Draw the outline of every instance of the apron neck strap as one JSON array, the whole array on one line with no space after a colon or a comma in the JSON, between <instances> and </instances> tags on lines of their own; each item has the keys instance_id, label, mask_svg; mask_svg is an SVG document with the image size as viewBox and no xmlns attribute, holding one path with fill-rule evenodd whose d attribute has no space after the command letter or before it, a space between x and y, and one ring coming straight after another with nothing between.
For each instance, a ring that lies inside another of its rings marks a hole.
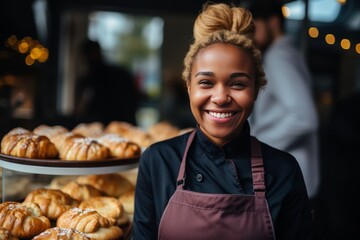
<instances>
[{"instance_id":1,"label":"apron neck strap","mask_svg":"<svg viewBox=\"0 0 360 240\"><path fill-rule=\"evenodd\" d=\"M263 161L260 143L255 137L251 136L251 162L252 174L253 186L254 194L260 196L265 196L265 178Z\"/></svg>"},{"instance_id":2,"label":"apron neck strap","mask_svg":"<svg viewBox=\"0 0 360 240\"><path fill-rule=\"evenodd\" d=\"M185 176L186 160L188 152L188 151L193 140L196 132L195 129L190 135L187 141L186 147L184 152L180 167L177 180L177 188L179 189L183 189L184 185L185 185L185 181L186 175Z\"/></svg>"}]
</instances>

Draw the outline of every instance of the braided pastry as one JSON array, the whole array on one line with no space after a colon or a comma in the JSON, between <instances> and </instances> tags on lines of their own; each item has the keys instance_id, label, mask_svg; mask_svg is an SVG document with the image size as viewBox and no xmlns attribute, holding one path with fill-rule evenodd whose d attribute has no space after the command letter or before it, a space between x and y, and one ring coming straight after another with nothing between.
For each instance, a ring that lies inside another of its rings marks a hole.
<instances>
[{"instance_id":1,"label":"braided pastry","mask_svg":"<svg viewBox=\"0 0 360 240\"><path fill-rule=\"evenodd\" d=\"M60 190L54 189L50 189L40 188L32 191L25 198L24 202L33 202L38 204L43 214L52 220L56 220L59 216L70 208L78 206L79 202Z\"/></svg>"},{"instance_id":2,"label":"braided pastry","mask_svg":"<svg viewBox=\"0 0 360 240\"><path fill-rule=\"evenodd\" d=\"M96 139L98 142L106 147L110 149L111 154L113 157L122 158L132 158L140 155L141 153L141 149L139 145L124 138L116 134L106 134Z\"/></svg>"},{"instance_id":3,"label":"braided pastry","mask_svg":"<svg viewBox=\"0 0 360 240\"><path fill-rule=\"evenodd\" d=\"M72 228L84 233L84 234L92 239L108 239L106 240L115 239L119 239L124 233L120 227L114 225L112 221L101 215L96 211L92 209L88 209L72 208L65 212L57 219L56 226L63 228Z\"/></svg>"},{"instance_id":4,"label":"braided pastry","mask_svg":"<svg viewBox=\"0 0 360 240\"><path fill-rule=\"evenodd\" d=\"M53 239L60 240L90 240L90 238L86 236L83 232L77 231L76 229L66 228L53 227L48 229L40 234L34 237L32 240L55 240Z\"/></svg>"},{"instance_id":5,"label":"braided pastry","mask_svg":"<svg viewBox=\"0 0 360 240\"><path fill-rule=\"evenodd\" d=\"M12 130L3 137L1 143L1 153L17 157L28 158L38 158L42 159L49 158L54 158L58 156L58 152L54 144L50 141L48 137L40 135L33 134L32 132L25 130L21 128L17 128Z\"/></svg>"},{"instance_id":6,"label":"braided pastry","mask_svg":"<svg viewBox=\"0 0 360 240\"><path fill-rule=\"evenodd\" d=\"M103 196L99 196L101 197L93 197L83 201L80 203L79 208L84 209L93 209L103 216L113 221L116 225L121 226L125 225L125 224L129 223L129 218L127 214L125 212L124 208L119 200L115 198L111 197Z\"/></svg>"},{"instance_id":7,"label":"braided pastry","mask_svg":"<svg viewBox=\"0 0 360 240\"><path fill-rule=\"evenodd\" d=\"M0 205L0 226L9 230L11 234L19 238L30 238L44 231L50 227L50 220L42 214L40 207L36 203L28 202L21 203L15 202L5 202Z\"/></svg>"}]
</instances>

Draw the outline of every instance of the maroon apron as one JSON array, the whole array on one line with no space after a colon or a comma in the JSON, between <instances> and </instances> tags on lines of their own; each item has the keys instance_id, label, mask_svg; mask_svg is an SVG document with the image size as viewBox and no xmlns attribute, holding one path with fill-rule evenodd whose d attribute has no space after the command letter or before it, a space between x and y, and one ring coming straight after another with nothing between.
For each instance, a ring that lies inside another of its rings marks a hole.
<instances>
[{"instance_id":1,"label":"maroon apron","mask_svg":"<svg viewBox=\"0 0 360 240\"><path fill-rule=\"evenodd\" d=\"M261 153L260 145L256 138L251 137L251 163L254 195L232 194L218 194L200 193L187 190L184 190L185 178L185 169L187 153L195 135L195 130L189 137L183 157L178 175L178 185L176 190L170 199L165 209L160 222L159 228L158 239L174 240L178 240L204 239L209 240L213 239L240 240L256 240L275 239L273 225L267 202L265 196L265 186L263 161Z\"/></svg>"}]
</instances>

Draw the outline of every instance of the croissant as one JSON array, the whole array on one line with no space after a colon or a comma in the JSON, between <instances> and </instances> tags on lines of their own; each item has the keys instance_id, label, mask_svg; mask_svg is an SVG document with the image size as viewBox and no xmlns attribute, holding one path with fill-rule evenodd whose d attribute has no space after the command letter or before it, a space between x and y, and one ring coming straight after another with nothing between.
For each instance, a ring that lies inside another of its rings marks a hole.
<instances>
[{"instance_id":1,"label":"croissant","mask_svg":"<svg viewBox=\"0 0 360 240\"><path fill-rule=\"evenodd\" d=\"M82 161L87 160L100 160L108 158L111 156L110 150L106 147L99 143L95 139L89 138L72 138L65 141L63 148L59 149L60 151L60 158L64 160L78 160Z\"/></svg>"},{"instance_id":2,"label":"croissant","mask_svg":"<svg viewBox=\"0 0 360 240\"><path fill-rule=\"evenodd\" d=\"M99 197L93 197L86 200L82 201L78 207L82 209L93 209L103 216L111 220L116 223L116 225L122 226L128 223L129 223L129 218L127 214L125 212L124 208L119 200L113 197L101 196Z\"/></svg>"},{"instance_id":3,"label":"croissant","mask_svg":"<svg viewBox=\"0 0 360 240\"><path fill-rule=\"evenodd\" d=\"M15 202L5 202L0 205L0 226L9 230L11 234L19 238L30 238L44 231L50 227L50 220L42 214L40 207L36 203L28 202L21 203Z\"/></svg>"},{"instance_id":4,"label":"croissant","mask_svg":"<svg viewBox=\"0 0 360 240\"><path fill-rule=\"evenodd\" d=\"M122 158L130 158L138 156L141 154L141 147L137 144L126 139L116 134L106 134L96 139L98 142L106 147L110 149L111 154L113 157Z\"/></svg>"},{"instance_id":5,"label":"croissant","mask_svg":"<svg viewBox=\"0 0 360 240\"><path fill-rule=\"evenodd\" d=\"M66 228L52 227L54 228L50 228L36 236L31 240L55 240L53 239L60 240L90 240L90 238L85 235L85 234L81 232L76 230L77 229Z\"/></svg>"},{"instance_id":6,"label":"croissant","mask_svg":"<svg viewBox=\"0 0 360 240\"><path fill-rule=\"evenodd\" d=\"M102 133L103 135L104 127L103 123L99 122L93 122L91 123L81 123L76 126L72 131L74 133L80 134L86 137L96 137L101 135Z\"/></svg>"},{"instance_id":7,"label":"croissant","mask_svg":"<svg viewBox=\"0 0 360 240\"><path fill-rule=\"evenodd\" d=\"M52 189L39 188L30 192L25 198L24 202L33 202L38 204L43 214L52 220L56 220L59 216L70 208L78 206L79 202L60 190Z\"/></svg>"},{"instance_id":8,"label":"croissant","mask_svg":"<svg viewBox=\"0 0 360 240\"><path fill-rule=\"evenodd\" d=\"M71 139L80 138L84 138L84 136L82 135L70 132L68 132L64 133L55 135L51 138L51 140L55 145L60 154L61 153L65 147L65 143Z\"/></svg>"},{"instance_id":9,"label":"croissant","mask_svg":"<svg viewBox=\"0 0 360 240\"><path fill-rule=\"evenodd\" d=\"M30 132L25 131L20 128L11 131L2 138L1 145L1 153L17 157L28 158L38 158L42 159L49 158L54 158L58 156L58 152L54 144L50 141L48 137L34 134Z\"/></svg>"},{"instance_id":10,"label":"croissant","mask_svg":"<svg viewBox=\"0 0 360 240\"><path fill-rule=\"evenodd\" d=\"M119 201L121 202L124 208L127 213L132 214L134 213L134 203L135 191L133 190L131 190L123 194L119 197Z\"/></svg>"},{"instance_id":11,"label":"croissant","mask_svg":"<svg viewBox=\"0 0 360 240\"><path fill-rule=\"evenodd\" d=\"M75 181L71 181L61 188L61 191L68 194L73 198L81 202L81 201L91 198L89 197L94 197L103 195L103 193L94 187L88 184L80 184Z\"/></svg>"},{"instance_id":12,"label":"croissant","mask_svg":"<svg viewBox=\"0 0 360 240\"><path fill-rule=\"evenodd\" d=\"M134 187L130 181L126 179L126 178L114 173L115 174L107 174L91 175L79 176L76 181L81 184L89 184L91 185L97 189L105 193L107 196L118 197L124 193L134 188Z\"/></svg>"},{"instance_id":13,"label":"croissant","mask_svg":"<svg viewBox=\"0 0 360 240\"><path fill-rule=\"evenodd\" d=\"M60 134L63 134L69 132L68 129L63 126L59 125L51 126L45 124L41 124L43 125L40 125L34 129L33 128L33 133L38 135L42 135L47 136L52 142L52 138Z\"/></svg>"},{"instance_id":14,"label":"croissant","mask_svg":"<svg viewBox=\"0 0 360 240\"><path fill-rule=\"evenodd\" d=\"M96 211L92 209L88 209L72 208L65 212L57 219L56 226L63 228L72 228L84 233L88 237L92 239L108 239L106 240L115 239L119 239L124 234L123 230L119 227L114 225L112 221L101 215Z\"/></svg>"}]
</instances>

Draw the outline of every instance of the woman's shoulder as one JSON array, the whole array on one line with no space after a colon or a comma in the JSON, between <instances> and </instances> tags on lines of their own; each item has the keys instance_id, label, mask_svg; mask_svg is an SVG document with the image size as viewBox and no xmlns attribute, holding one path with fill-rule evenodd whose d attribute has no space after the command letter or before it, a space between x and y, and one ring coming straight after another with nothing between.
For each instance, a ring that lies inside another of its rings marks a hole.
<instances>
[{"instance_id":1,"label":"woman's shoulder","mask_svg":"<svg viewBox=\"0 0 360 240\"><path fill-rule=\"evenodd\" d=\"M287 168L285 167L292 168L297 168L299 167L298 163L296 159L293 155L288 152L278 149L267 144L263 142L261 142L261 147L264 160L265 164L268 165L278 166L282 168Z\"/></svg>"}]
</instances>

